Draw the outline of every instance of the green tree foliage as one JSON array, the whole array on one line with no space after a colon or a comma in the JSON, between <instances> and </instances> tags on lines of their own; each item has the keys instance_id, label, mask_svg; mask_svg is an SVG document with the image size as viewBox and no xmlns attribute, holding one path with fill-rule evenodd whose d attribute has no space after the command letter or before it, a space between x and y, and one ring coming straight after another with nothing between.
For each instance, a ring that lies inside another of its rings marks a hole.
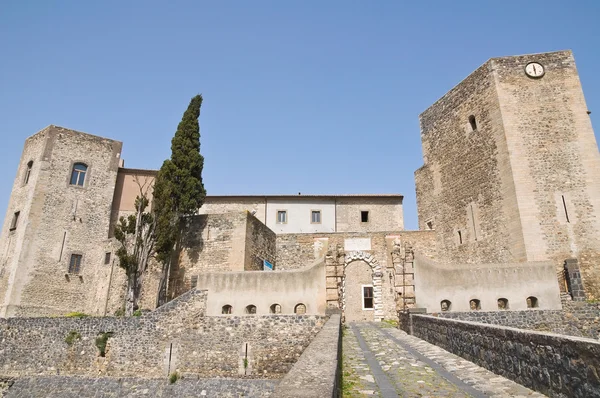
<instances>
[{"instance_id":1,"label":"green tree foliage","mask_svg":"<svg viewBox=\"0 0 600 398\"><path fill-rule=\"evenodd\" d=\"M166 302L166 288L169 268L174 249L179 238L183 218L195 214L204 202L206 193L202 180L202 172L204 159L200 152L200 133L198 120L203 99L200 94L192 98L188 107L184 114L171 143L171 158L164 161L156 179L154 189L154 203L156 222L156 257L163 264L158 303L160 305Z\"/></svg>"}]
</instances>

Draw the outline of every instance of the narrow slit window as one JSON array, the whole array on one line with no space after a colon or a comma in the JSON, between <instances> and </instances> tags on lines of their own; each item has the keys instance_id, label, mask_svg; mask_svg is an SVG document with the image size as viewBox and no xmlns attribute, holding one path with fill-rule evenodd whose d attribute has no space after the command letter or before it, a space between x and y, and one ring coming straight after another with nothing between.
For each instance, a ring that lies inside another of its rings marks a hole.
<instances>
[{"instance_id":1,"label":"narrow slit window","mask_svg":"<svg viewBox=\"0 0 600 398\"><path fill-rule=\"evenodd\" d=\"M319 210L312 210L311 213L311 223L314 224L320 224L321 222L321 211Z\"/></svg>"},{"instance_id":2,"label":"narrow slit window","mask_svg":"<svg viewBox=\"0 0 600 398\"><path fill-rule=\"evenodd\" d=\"M19 214L20 216L20 211L18 211L14 213L9 230L12 231L16 230L18 224Z\"/></svg>"},{"instance_id":3,"label":"narrow slit window","mask_svg":"<svg viewBox=\"0 0 600 398\"><path fill-rule=\"evenodd\" d=\"M462 232L459 229L457 232L458 242L459 244L463 244Z\"/></svg>"},{"instance_id":4,"label":"narrow slit window","mask_svg":"<svg viewBox=\"0 0 600 398\"><path fill-rule=\"evenodd\" d=\"M360 214L361 218L361 222L365 223L369 221L369 211L361 211Z\"/></svg>"},{"instance_id":5,"label":"narrow slit window","mask_svg":"<svg viewBox=\"0 0 600 398\"><path fill-rule=\"evenodd\" d=\"M469 116L469 122L471 129L471 131L476 131L477 129L477 124L476 119L474 115L470 115L472 116Z\"/></svg>"},{"instance_id":6,"label":"narrow slit window","mask_svg":"<svg viewBox=\"0 0 600 398\"><path fill-rule=\"evenodd\" d=\"M107 252L105 253L104 264L106 265L110 263L111 257L111 252Z\"/></svg>"},{"instance_id":7,"label":"narrow slit window","mask_svg":"<svg viewBox=\"0 0 600 398\"><path fill-rule=\"evenodd\" d=\"M72 254L70 260L68 273L71 274L79 274L81 270L82 256L81 254Z\"/></svg>"},{"instance_id":8,"label":"narrow slit window","mask_svg":"<svg viewBox=\"0 0 600 398\"><path fill-rule=\"evenodd\" d=\"M82 163L76 163L73 167L70 181L70 185L83 186L85 181L88 166Z\"/></svg>"},{"instance_id":9,"label":"narrow slit window","mask_svg":"<svg viewBox=\"0 0 600 398\"><path fill-rule=\"evenodd\" d=\"M33 161L29 161L27 164L27 168L25 174L24 180L24 184L28 184L31 172L32 171Z\"/></svg>"},{"instance_id":10,"label":"narrow slit window","mask_svg":"<svg viewBox=\"0 0 600 398\"><path fill-rule=\"evenodd\" d=\"M277 213L277 223L279 224L283 224L287 223L287 211L285 210L278 210Z\"/></svg>"},{"instance_id":11,"label":"narrow slit window","mask_svg":"<svg viewBox=\"0 0 600 398\"><path fill-rule=\"evenodd\" d=\"M373 286L364 286L362 287L363 293L363 309L372 309L374 308L373 297Z\"/></svg>"},{"instance_id":12,"label":"narrow slit window","mask_svg":"<svg viewBox=\"0 0 600 398\"><path fill-rule=\"evenodd\" d=\"M566 220L567 223L570 223L567 207L564 195L561 195L563 207L564 209Z\"/></svg>"}]
</instances>

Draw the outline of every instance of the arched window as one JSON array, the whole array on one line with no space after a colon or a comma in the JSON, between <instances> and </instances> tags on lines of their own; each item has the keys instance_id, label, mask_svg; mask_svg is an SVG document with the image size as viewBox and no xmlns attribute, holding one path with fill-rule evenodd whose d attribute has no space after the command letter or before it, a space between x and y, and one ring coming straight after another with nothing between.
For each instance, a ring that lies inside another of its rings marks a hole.
<instances>
[{"instance_id":1,"label":"arched window","mask_svg":"<svg viewBox=\"0 0 600 398\"><path fill-rule=\"evenodd\" d=\"M527 307L528 308L536 308L540 305L538 305L538 300L535 296L531 296L526 299Z\"/></svg>"},{"instance_id":2,"label":"arched window","mask_svg":"<svg viewBox=\"0 0 600 398\"><path fill-rule=\"evenodd\" d=\"M246 314L256 314L257 309L255 305L248 305L245 310Z\"/></svg>"},{"instance_id":3,"label":"arched window","mask_svg":"<svg viewBox=\"0 0 600 398\"><path fill-rule=\"evenodd\" d=\"M222 308L222 314L232 314L232 306L230 305L224 305Z\"/></svg>"},{"instance_id":4,"label":"arched window","mask_svg":"<svg viewBox=\"0 0 600 398\"><path fill-rule=\"evenodd\" d=\"M300 303L296 305L294 309L294 313L299 315L307 313L306 312L306 307L304 304Z\"/></svg>"},{"instance_id":5,"label":"arched window","mask_svg":"<svg viewBox=\"0 0 600 398\"><path fill-rule=\"evenodd\" d=\"M498 304L498 309L501 310L506 310L509 308L509 304L508 299L504 298L499 298L497 302Z\"/></svg>"},{"instance_id":6,"label":"arched window","mask_svg":"<svg viewBox=\"0 0 600 398\"><path fill-rule=\"evenodd\" d=\"M28 183L32 169L33 163L33 161L29 161L27 164L27 168L25 172L24 183L24 184L28 184Z\"/></svg>"},{"instance_id":7,"label":"arched window","mask_svg":"<svg viewBox=\"0 0 600 398\"><path fill-rule=\"evenodd\" d=\"M441 307L441 311L446 312L446 311L450 311L451 307L451 302L448 300L444 300L440 302Z\"/></svg>"},{"instance_id":8,"label":"arched window","mask_svg":"<svg viewBox=\"0 0 600 398\"><path fill-rule=\"evenodd\" d=\"M70 182L71 185L84 186L85 179L88 167L88 166L82 163L75 163L73 167Z\"/></svg>"},{"instance_id":9,"label":"arched window","mask_svg":"<svg viewBox=\"0 0 600 398\"><path fill-rule=\"evenodd\" d=\"M280 314L281 312L281 305L277 304L274 304L270 306L270 313L273 314Z\"/></svg>"},{"instance_id":10,"label":"arched window","mask_svg":"<svg viewBox=\"0 0 600 398\"><path fill-rule=\"evenodd\" d=\"M470 115L472 116L469 116L469 122L471 129L471 131L475 131L477 130L477 126L476 119L474 115Z\"/></svg>"},{"instance_id":11,"label":"arched window","mask_svg":"<svg viewBox=\"0 0 600 398\"><path fill-rule=\"evenodd\" d=\"M476 299L472 299L471 301L470 299L470 309L473 310L479 310L481 309L480 300Z\"/></svg>"}]
</instances>

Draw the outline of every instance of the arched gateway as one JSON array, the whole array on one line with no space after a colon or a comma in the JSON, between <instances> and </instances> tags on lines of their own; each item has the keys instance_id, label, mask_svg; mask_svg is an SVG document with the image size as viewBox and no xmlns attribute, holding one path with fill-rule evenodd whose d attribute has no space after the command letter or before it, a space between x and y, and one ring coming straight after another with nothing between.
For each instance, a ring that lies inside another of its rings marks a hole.
<instances>
[{"instance_id":1,"label":"arched gateway","mask_svg":"<svg viewBox=\"0 0 600 398\"><path fill-rule=\"evenodd\" d=\"M346 254L344 264L344 275L342 283L342 309L344 318L346 322L355 322L381 320L383 316L382 289L382 275L381 267L378 262L371 254L360 251L354 251Z\"/></svg>"}]
</instances>

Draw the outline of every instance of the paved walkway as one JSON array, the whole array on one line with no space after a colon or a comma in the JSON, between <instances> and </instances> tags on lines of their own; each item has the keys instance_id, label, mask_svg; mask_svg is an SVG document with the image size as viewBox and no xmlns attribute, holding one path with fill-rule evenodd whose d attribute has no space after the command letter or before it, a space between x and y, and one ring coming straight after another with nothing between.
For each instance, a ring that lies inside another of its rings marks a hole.
<instances>
[{"instance_id":1,"label":"paved walkway","mask_svg":"<svg viewBox=\"0 0 600 398\"><path fill-rule=\"evenodd\" d=\"M392 397L529 397L545 397L535 392L422 340L407 334L384 323L352 323L344 330L343 343L343 385L344 397L380 396L385 398Z\"/></svg>"}]
</instances>

